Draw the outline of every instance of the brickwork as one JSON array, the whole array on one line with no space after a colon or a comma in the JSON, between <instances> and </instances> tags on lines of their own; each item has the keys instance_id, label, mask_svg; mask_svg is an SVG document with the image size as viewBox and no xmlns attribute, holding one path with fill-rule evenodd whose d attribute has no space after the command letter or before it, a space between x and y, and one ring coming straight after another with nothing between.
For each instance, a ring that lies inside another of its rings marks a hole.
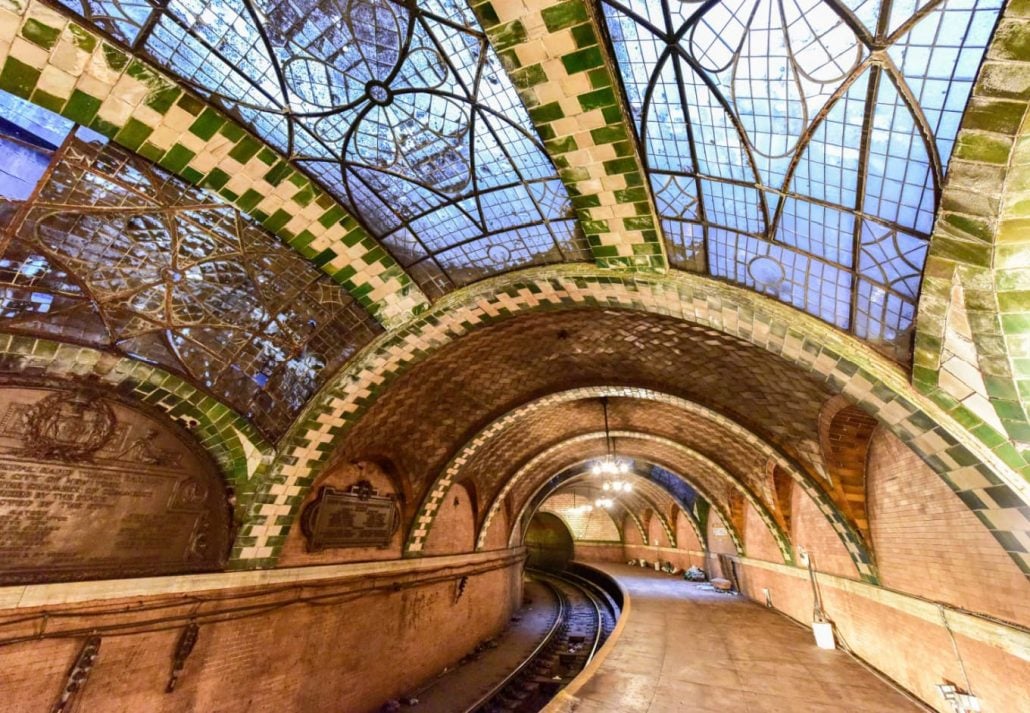
<instances>
[{"instance_id":1,"label":"brickwork","mask_svg":"<svg viewBox=\"0 0 1030 713\"><path fill-rule=\"evenodd\" d=\"M199 638L173 694L164 693L178 636L203 597L196 593L185 605L180 597L140 597L111 604L114 612L129 606L137 612L148 606L161 605L160 616L180 616L180 626L171 625L159 632L104 637L94 669L75 704L75 710L180 712L186 710L232 712L281 710L372 713L388 698L410 692L416 685L454 663L478 643L503 629L519 596L520 562L511 566L479 573L466 568L469 579L461 599L455 597L455 580L464 570L452 568L438 582L424 576L381 577L345 585L322 581L316 586L235 590L218 592L220 610L243 603L268 605L268 610L248 618L201 624ZM51 708L61 690L82 638L34 640L0 647L5 713L34 713ZM98 619L86 615L62 621L69 627L96 625ZM289 604L299 596L318 592L328 597L320 603ZM127 623L140 614L105 615L101 624ZM50 614L74 614L75 606L50 606ZM370 642L390 642L387 657ZM19 636L19 626L4 626L5 636ZM20 610L5 616L21 618L38 612ZM38 625L31 618L20 626L25 632Z\"/></svg>"},{"instance_id":2,"label":"brickwork","mask_svg":"<svg viewBox=\"0 0 1030 713\"><path fill-rule=\"evenodd\" d=\"M1028 518L1019 510L1027 483L1016 471L1030 470L1008 444L1001 443L991 450L935 403L909 387L902 373L870 349L816 320L752 292L683 273L628 277L570 265L528 270L489 280L455 293L437 307L371 345L338 374L315 398L286 440L273 477L279 492L264 499L276 509L276 522L290 523L302 496L332 450L331 444L350 430L399 376L458 338L488 324L505 321L516 313L585 307L593 319L597 308L634 310L672 316L712 330L713 335L729 334L782 358L833 391L842 393L905 441L956 491L976 495L981 519L1024 571L1030 572L1026 541ZM253 537L239 560L241 565L256 566L275 558L281 539ZM268 516L254 515L244 527L244 538L251 526L266 522ZM795 388L804 382L794 370L786 378ZM739 397L740 388L723 389ZM540 343L532 353L540 355Z\"/></svg>"},{"instance_id":3,"label":"brickwork","mask_svg":"<svg viewBox=\"0 0 1030 713\"><path fill-rule=\"evenodd\" d=\"M1030 425L1027 408L1030 397L1030 372L1027 368L1028 280L1027 243L1030 239L1030 119L1027 109L1030 98L1030 7L1024 2L1008 2L977 80L956 143L927 260L917 322L917 334L913 376L915 384L995 450L1001 441L1022 457L1030 457Z\"/></svg>"},{"instance_id":4,"label":"brickwork","mask_svg":"<svg viewBox=\"0 0 1030 713\"><path fill-rule=\"evenodd\" d=\"M869 498L873 543L883 586L1030 626L1030 585L997 544L983 529L975 515L933 475L932 471L891 434L879 430L873 438L869 461Z\"/></svg>"},{"instance_id":5,"label":"brickwork","mask_svg":"<svg viewBox=\"0 0 1030 713\"><path fill-rule=\"evenodd\" d=\"M577 508L593 501L582 496L577 497L570 493L559 493L548 498L541 507L541 511L554 513L566 523L575 540L602 541L619 542L622 538L616 523L606 509L597 507L587 511ZM635 530L636 526L630 528Z\"/></svg>"},{"instance_id":6,"label":"brickwork","mask_svg":"<svg viewBox=\"0 0 1030 713\"><path fill-rule=\"evenodd\" d=\"M858 578L859 574L853 561L824 516L820 513L812 499L800 488L794 488L792 504L792 541L796 548L803 548L813 557L819 570L847 577Z\"/></svg>"},{"instance_id":7,"label":"brickwork","mask_svg":"<svg viewBox=\"0 0 1030 713\"><path fill-rule=\"evenodd\" d=\"M0 332L0 372L62 380L95 381L162 412L188 430L215 461L227 483L233 488L236 500L236 518L242 520L248 516L254 494L272 460L273 448L249 422L226 406L180 378L152 365L86 347Z\"/></svg>"},{"instance_id":8,"label":"brickwork","mask_svg":"<svg viewBox=\"0 0 1030 713\"><path fill-rule=\"evenodd\" d=\"M951 638L941 622L941 613L931 606L920 616L916 615L917 602L898 601L898 606L886 605L870 598L868 589L859 584L856 592L843 590L822 579L821 592L825 609L840 637L860 657L941 713L951 713L951 706L941 698L935 686L947 680L967 689L962 668L955 656ZM979 697L983 711L1027 712L1027 669L1030 659L1026 654L1025 634L1009 631L1013 644L1003 648L972 639L957 631L954 635L973 692ZM743 566L743 584L746 594L759 603L765 603L763 589L768 588L774 606L807 626L812 617L812 592L807 577L787 575L781 568L765 569L745 562ZM957 629L958 614L944 612L953 627ZM993 629L989 635L1004 636L1003 632ZM910 606L914 612L903 611L899 606ZM1022 648L1023 656L1012 652Z\"/></svg>"},{"instance_id":9,"label":"brickwork","mask_svg":"<svg viewBox=\"0 0 1030 713\"><path fill-rule=\"evenodd\" d=\"M870 439L877 424L876 420L839 395L825 404L819 416L820 441L827 470L830 475L831 496L864 536L868 539L868 526L865 479L867 453Z\"/></svg>"},{"instance_id":10,"label":"brickwork","mask_svg":"<svg viewBox=\"0 0 1030 713\"><path fill-rule=\"evenodd\" d=\"M770 535L767 529L761 526L761 519L754 507L747 507L746 512L745 539L746 551L749 558L760 559L775 562L780 560L779 553L776 543Z\"/></svg>"},{"instance_id":11,"label":"brickwork","mask_svg":"<svg viewBox=\"0 0 1030 713\"><path fill-rule=\"evenodd\" d=\"M290 567L366 561L383 561L401 557L403 548L403 534L400 528L393 536L388 546L383 548L373 547L333 548L318 552L309 552L306 539L299 525L290 529L280 557L277 563L278 567ZM304 506L315 500L321 487L326 486L342 490L354 485L360 480L366 480L379 492L397 495L402 508L407 500L404 487L374 463L344 464L325 473L312 490ZM449 521L440 527L442 539L448 537L450 528L456 523Z\"/></svg>"},{"instance_id":12,"label":"brickwork","mask_svg":"<svg viewBox=\"0 0 1030 713\"><path fill-rule=\"evenodd\" d=\"M470 552L475 548L476 526L474 496L464 483L456 483L449 490L439 511L437 526L426 539L424 553L431 555L454 554Z\"/></svg>"}]
</instances>

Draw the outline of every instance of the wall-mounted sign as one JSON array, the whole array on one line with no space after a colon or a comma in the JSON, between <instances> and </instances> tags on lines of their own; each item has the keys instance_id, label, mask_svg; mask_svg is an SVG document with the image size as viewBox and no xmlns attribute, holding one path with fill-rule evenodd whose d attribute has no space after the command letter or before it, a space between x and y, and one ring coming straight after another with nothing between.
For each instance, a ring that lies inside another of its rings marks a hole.
<instances>
[{"instance_id":1,"label":"wall-mounted sign","mask_svg":"<svg viewBox=\"0 0 1030 713\"><path fill-rule=\"evenodd\" d=\"M399 525L399 515L394 497L390 495L382 495L367 481L363 480L345 490L325 486L320 489L317 498L304 509L301 522L302 530L308 541L308 550L315 552L330 548L357 547L387 547Z\"/></svg>"},{"instance_id":2,"label":"wall-mounted sign","mask_svg":"<svg viewBox=\"0 0 1030 713\"><path fill-rule=\"evenodd\" d=\"M227 495L219 474L195 444L169 420L113 395L62 384L14 384L0 385L0 585L174 574L222 569L228 552L230 529Z\"/></svg>"}]
</instances>

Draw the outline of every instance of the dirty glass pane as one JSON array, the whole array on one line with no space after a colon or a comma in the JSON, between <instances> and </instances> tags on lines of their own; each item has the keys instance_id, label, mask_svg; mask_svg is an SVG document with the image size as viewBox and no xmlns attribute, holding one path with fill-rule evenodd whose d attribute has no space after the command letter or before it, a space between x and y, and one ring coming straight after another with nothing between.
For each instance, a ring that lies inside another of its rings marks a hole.
<instances>
[{"instance_id":1,"label":"dirty glass pane","mask_svg":"<svg viewBox=\"0 0 1030 713\"><path fill-rule=\"evenodd\" d=\"M532 264L590 259L589 246L575 228L569 199L508 76L465 3L443 0L409 3L390 0L126 0L60 0L88 21L105 29L239 118L267 142L296 159L298 165L346 205L416 278L431 297L494 273Z\"/></svg>"},{"instance_id":2,"label":"dirty glass pane","mask_svg":"<svg viewBox=\"0 0 1030 713\"><path fill-rule=\"evenodd\" d=\"M72 128L38 113L18 113L8 112L0 140L12 135L18 149L46 159L31 196L17 195L17 209L4 231L8 246L0 257L0 326L3 330L45 336L113 351L177 372L245 415L271 438L281 434L325 379L380 331L379 324L338 285L269 233L227 204L81 127L64 139ZM3 182L4 195L23 189ZM0 105L18 107L0 93Z\"/></svg>"}]
</instances>

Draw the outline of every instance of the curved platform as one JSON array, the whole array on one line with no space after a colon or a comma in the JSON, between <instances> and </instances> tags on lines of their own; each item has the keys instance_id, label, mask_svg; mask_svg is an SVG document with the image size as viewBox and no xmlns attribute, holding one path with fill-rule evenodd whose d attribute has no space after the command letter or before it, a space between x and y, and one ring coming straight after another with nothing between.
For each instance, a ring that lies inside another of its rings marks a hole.
<instances>
[{"instance_id":1,"label":"curved platform","mask_svg":"<svg viewBox=\"0 0 1030 713\"><path fill-rule=\"evenodd\" d=\"M827 713L887 713L925 710L888 685L841 650L827 651L817 648L811 634L784 617L742 597L722 594L672 576L625 565L590 563L614 577L629 594L631 607L625 612L623 629L591 676L580 685L575 682L545 710L552 711L574 710L578 713L680 713L684 711Z\"/></svg>"}]
</instances>

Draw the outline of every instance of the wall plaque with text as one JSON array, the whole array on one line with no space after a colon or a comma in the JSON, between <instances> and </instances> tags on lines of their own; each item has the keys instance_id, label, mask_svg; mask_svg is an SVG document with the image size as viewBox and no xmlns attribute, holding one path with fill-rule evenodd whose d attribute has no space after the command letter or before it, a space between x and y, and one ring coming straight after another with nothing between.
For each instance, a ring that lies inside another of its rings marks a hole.
<instances>
[{"instance_id":1,"label":"wall plaque with text","mask_svg":"<svg viewBox=\"0 0 1030 713\"><path fill-rule=\"evenodd\" d=\"M355 485L343 490L325 486L320 489L317 498L305 508L302 517L302 530L308 540L308 550L315 552L330 548L359 547L387 547L400 524L395 498L391 495L382 495L366 481L361 481Z\"/></svg>"},{"instance_id":2,"label":"wall plaque with text","mask_svg":"<svg viewBox=\"0 0 1030 713\"><path fill-rule=\"evenodd\" d=\"M228 550L230 527L227 493L218 472L185 432L160 414L147 412L109 394L76 388L13 385L0 388L0 584L30 583L185 573L223 569Z\"/></svg>"}]
</instances>

